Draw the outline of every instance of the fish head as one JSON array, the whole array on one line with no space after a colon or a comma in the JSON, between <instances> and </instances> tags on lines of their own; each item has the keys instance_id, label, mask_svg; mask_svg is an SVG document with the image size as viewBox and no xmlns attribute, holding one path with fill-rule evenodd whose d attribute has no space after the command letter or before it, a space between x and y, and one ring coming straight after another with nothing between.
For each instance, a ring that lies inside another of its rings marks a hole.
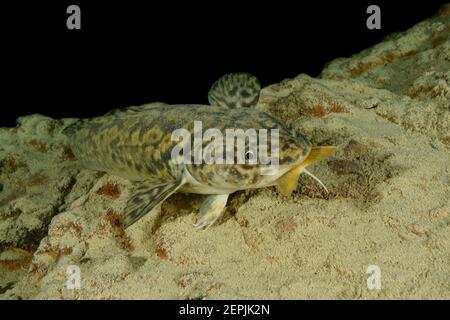
<instances>
[{"instance_id":1,"label":"fish head","mask_svg":"<svg viewBox=\"0 0 450 320\"><path fill-rule=\"evenodd\" d=\"M202 145L201 152L205 153L205 150L214 150L210 158L214 158L215 154L223 155L222 161L217 161L189 164L187 168L192 177L203 185L229 192L252 188L259 188L272 185L284 174L304 161L310 153L312 146L308 139L301 134L295 134L271 118L253 116L251 121L244 121L236 120L236 127L241 126L239 130L235 130L230 136L228 131L217 145L217 140Z\"/></svg>"}]
</instances>

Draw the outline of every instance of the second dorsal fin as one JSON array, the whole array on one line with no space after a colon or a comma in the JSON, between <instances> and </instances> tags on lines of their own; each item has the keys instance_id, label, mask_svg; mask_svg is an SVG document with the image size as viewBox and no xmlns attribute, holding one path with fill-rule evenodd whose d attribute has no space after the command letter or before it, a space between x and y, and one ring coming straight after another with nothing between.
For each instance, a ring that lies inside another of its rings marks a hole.
<instances>
[{"instance_id":1,"label":"second dorsal fin","mask_svg":"<svg viewBox=\"0 0 450 320\"><path fill-rule=\"evenodd\" d=\"M258 101L261 88L260 84L257 78L247 73L228 73L217 80L212 86L208 94L208 100L211 106L221 106L231 108L252 107L256 105Z\"/></svg>"}]
</instances>

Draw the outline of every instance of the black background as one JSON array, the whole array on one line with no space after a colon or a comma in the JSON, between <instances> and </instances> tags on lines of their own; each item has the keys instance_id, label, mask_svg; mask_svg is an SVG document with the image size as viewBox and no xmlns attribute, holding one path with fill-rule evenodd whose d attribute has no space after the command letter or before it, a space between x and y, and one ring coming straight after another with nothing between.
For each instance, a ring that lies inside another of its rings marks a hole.
<instances>
[{"instance_id":1,"label":"black background","mask_svg":"<svg viewBox=\"0 0 450 320\"><path fill-rule=\"evenodd\" d=\"M14 126L16 117L33 113L39 113L54 117L84 117L100 115L111 109L157 101L172 103L207 103L207 93L211 84L224 73L234 71L246 71L255 74L264 86L302 73L317 76L327 62L342 56L349 56L377 43L390 33L405 30L434 14L445 1L354 1L234 1L119 1L60 1L19 2L1 7L2 88L1 119L0 126ZM72 3L81 7L81 30L66 29L67 8ZM367 8L372 3L381 7L381 30L366 29Z\"/></svg>"},{"instance_id":2,"label":"black background","mask_svg":"<svg viewBox=\"0 0 450 320\"><path fill-rule=\"evenodd\" d=\"M208 301L179 300L167 301L75 301L43 301L24 300L20 301L0 301L2 315L21 318L33 317L51 319L60 319L69 315L74 319L85 319L99 314L106 319L127 319L133 317L138 317L142 315L150 319L158 318L171 319L281 319L342 319L384 319L389 317L410 319L417 318L437 318L448 310L448 300L434 301L413 301L409 300L397 301L335 301L297 301L293 300L285 301L264 300L260 301L256 300ZM179 315L180 308L187 305L198 307L214 307L215 310L219 309L224 310L224 305L239 304L243 305L262 304L270 306L270 315L224 315L217 311L210 317L195 315Z\"/></svg>"}]
</instances>

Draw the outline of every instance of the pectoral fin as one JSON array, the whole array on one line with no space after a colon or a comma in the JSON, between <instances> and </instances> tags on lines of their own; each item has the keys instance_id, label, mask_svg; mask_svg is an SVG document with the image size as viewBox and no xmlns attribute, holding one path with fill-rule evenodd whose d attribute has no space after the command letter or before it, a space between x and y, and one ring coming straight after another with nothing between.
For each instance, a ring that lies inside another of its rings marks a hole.
<instances>
[{"instance_id":1,"label":"pectoral fin","mask_svg":"<svg viewBox=\"0 0 450 320\"><path fill-rule=\"evenodd\" d=\"M290 196L290 195L296 187L298 183L298 181L301 170L296 169L299 167L294 167L296 168L292 169L279 178L276 182L277 190L284 196Z\"/></svg>"},{"instance_id":2,"label":"pectoral fin","mask_svg":"<svg viewBox=\"0 0 450 320\"><path fill-rule=\"evenodd\" d=\"M194 228L199 229L207 228L213 224L222 214L226 205L229 194L222 194L220 195L209 195L206 199L202 204L200 210L198 223L194 224Z\"/></svg>"},{"instance_id":3,"label":"pectoral fin","mask_svg":"<svg viewBox=\"0 0 450 320\"><path fill-rule=\"evenodd\" d=\"M276 181L276 185L279 192L284 196L288 196L296 189L298 182L299 177L301 173L306 166L310 165L315 162L319 161L325 158L329 155L334 151L336 147L332 146L322 146L318 147L312 147L310 153L306 159L301 163L297 166L290 170L282 176Z\"/></svg>"},{"instance_id":4,"label":"pectoral fin","mask_svg":"<svg viewBox=\"0 0 450 320\"><path fill-rule=\"evenodd\" d=\"M176 192L180 188L184 181L163 182L156 183L153 181L146 181L136 182L132 192L130 195L125 211L125 229L137 221L150 211L157 205L162 202L172 194Z\"/></svg>"}]
</instances>

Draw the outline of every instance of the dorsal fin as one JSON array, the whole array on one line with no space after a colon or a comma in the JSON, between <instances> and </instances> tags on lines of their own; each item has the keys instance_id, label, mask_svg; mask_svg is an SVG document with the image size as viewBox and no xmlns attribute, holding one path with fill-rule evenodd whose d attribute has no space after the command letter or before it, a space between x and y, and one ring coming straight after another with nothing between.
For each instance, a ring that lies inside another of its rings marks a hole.
<instances>
[{"instance_id":1,"label":"dorsal fin","mask_svg":"<svg viewBox=\"0 0 450 320\"><path fill-rule=\"evenodd\" d=\"M114 116L129 115L133 115L138 113L145 112L154 108L166 105L165 103L161 102L155 102L151 103L145 104L138 106L132 106L124 108L117 108L110 111L105 114L104 116Z\"/></svg>"},{"instance_id":2,"label":"dorsal fin","mask_svg":"<svg viewBox=\"0 0 450 320\"><path fill-rule=\"evenodd\" d=\"M261 88L260 84L257 78L247 73L228 73L217 80L212 86L208 94L208 100L210 104L214 106L221 106L230 108L251 107L255 106L258 101Z\"/></svg>"},{"instance_id":3,"label":"dorsal fin","mask_svg":"<svg viewBox=\"0 0 450 320\"><path fill-rule=\"evenodd\" d=\"M101 117L97 117L81 119L76 119L73 123L69 124L66 128L63 129L62 133L69 136L80 130L83 126L87 124L91 124L95 121L99 121L100 118L115 116L119 117L122 116L137 115L140 113L144 113L149 110L163 106L169 106L165 103L159 102L153 102L155 103L150 103L137 106L132 106L124 108L117 108L109 111Z\"/></svg>"}]
</instances>

